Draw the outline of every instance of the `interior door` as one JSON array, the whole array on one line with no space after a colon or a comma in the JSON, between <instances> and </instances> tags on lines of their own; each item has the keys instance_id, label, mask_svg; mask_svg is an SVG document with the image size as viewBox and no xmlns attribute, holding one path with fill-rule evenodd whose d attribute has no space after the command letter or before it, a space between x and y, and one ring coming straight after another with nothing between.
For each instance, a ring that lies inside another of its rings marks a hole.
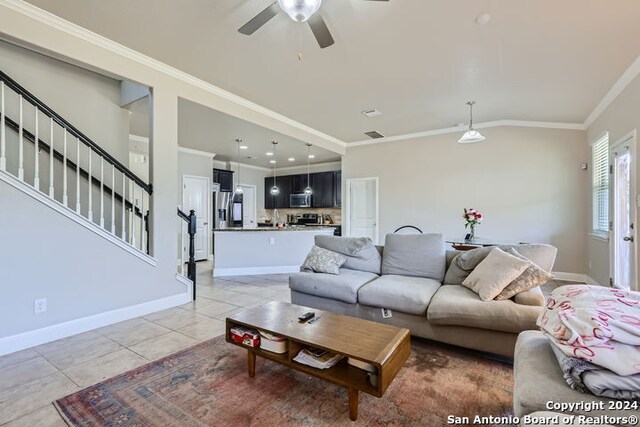
<instances>
[{"instance_id":1,"label":"interior door","mask_svg":"<svg viewBox=\"0 0 640 427\"><path fill-rule=\"evenodd\" d=\"M378 178L360 178L348 180L348 193L349 197L348 206L349 210L348 217L349 222L348 226L347 235L354 237L368 237L372 239L374 243L378 243Z\"/></svg>"},{"instance_id":2,"label":"interior door","mask_svg":"<svg viewBox=\"0 0 640 427\"><path fill-rule=\"evenodd\" d=\"M611 202L612 234L610 242L612 258L612 285L616 288L637 290L636 242L637 238L636 227L636 216L637 198L635 186L635 134L624 138L611 148L610 158L612 159L611 178L612 198Z\"/></svg>"},{"instance_id":3,"label":"interior door","mask_svg":"<svg viewBox=\"0 0 640 427\"><path fill-rule=\"evenodd\" d=\"M209 246L210 234L209 230L210 206L209 198L210 194L210 183L208 177L191 176L185 175L183 178L183 202L182 209L187 213L191 210L195 211L197 222L196 232L194 244L195 248L195 260L198 261L207 259L209 251ZM185 235L183 239L185 246L188 246L189 237ZM186 233L186 228L183 228L183 233ZM188 259L188 252L185 258ZM183 249L187 251L188 247Z\"/></svg>"},{"instance_id":4,"label":"interior door","mask_svg":"<svg viewBox=\"0 0 640 427\"><path fill-rule=\"evenodd\" d=\"M243 228L257 228L256 219L256 187L254 186L240 184L243 191Z\"/></svg>"}]
</instances>

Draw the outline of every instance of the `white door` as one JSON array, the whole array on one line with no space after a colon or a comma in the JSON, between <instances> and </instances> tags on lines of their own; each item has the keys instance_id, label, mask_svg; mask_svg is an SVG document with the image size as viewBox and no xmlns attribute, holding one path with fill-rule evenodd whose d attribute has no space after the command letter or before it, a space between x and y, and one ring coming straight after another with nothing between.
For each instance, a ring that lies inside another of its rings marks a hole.
<instances>
[{"instance_id":1,"label":"white door","mask_svg":"<svg viewBox=\"0 0 640 427\"><path fill-rule=\"evenodd\" d=\"M374 243L378 243L378 177L368 178L349 179L347 182L347 195L348 199L347 204L348 209L347 218L348 222L347 235L354 237L368 237L372 239Z\"/></svg>"},{"instance_id":2,"label":"white door","mask_svg":"<svg viewBox=\"0 0 640 427\"><path fill-rule=\"evenodd\" d=\"M210 192L210 185L209 178L205 177L183 175L183 201L182 210L188 214L190 210L194 210L197 218L197 224L194 244L195 248L195 261L207 259L209 251L209 242L211 233L209 225L210 221L210 204L209 200ZM187 251L184 258L188 260L188 249L189 239L186 233L186 227L183 227L184 233L183 240L185 245L184 250Z\"/></svg>"},{"instance_id":3,"label":"white door","mask_svg":"<svg viewBox=\"0 0 640 427\"><path fill-rule=\"evenodd\" d=\"M243 191L243 228L257 228L256 219L257 214L256 209L257 202L256 201L256 186L253 185L239 184Z\"/></svg>"},{"instance_id":4,"label":"white door","mask_svg":"<svg viewBox=\"0 0 640 427\"><path fill-rule=\"evenodd\" d=\"M635 134L631 134L621 140L611 148L610 159L612 159L611 180L612 195L611 202L612 235L610 239L612 260L612 283L614 287L625 289L637 290L636 242L637 238L636 231L636 209L638 201L635 186Z\"/></svg>"}]
</instances>

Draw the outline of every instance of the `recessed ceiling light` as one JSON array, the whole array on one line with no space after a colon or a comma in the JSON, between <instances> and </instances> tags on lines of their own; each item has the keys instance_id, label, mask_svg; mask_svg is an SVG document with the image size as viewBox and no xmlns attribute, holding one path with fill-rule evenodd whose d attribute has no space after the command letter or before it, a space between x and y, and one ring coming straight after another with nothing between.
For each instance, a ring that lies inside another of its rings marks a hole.
<instances>
[{"instance_id":1,"label":"recessed ceiling light","mask_svg":"<svg viewBox=\"0 0 640 427\"><path fill-rule=\"evenodd\" d=\"M295 158L291 157L287 159L289 160L287 161L291 162L295 161Z\"/></svg>"},{"instance_id":2,"label":"recessed ceiling light","mask_svg":"<svg viewBox=\"0 0 640 427\"><path fill-rule=\"evenodd\" d=\"M475 21L478 25L484 26L488 24L491 19L491 15L488 13L484 13L479 15L478 15Z\"/></svg>"},{"instance_id":3,"label":"recessed ceiling light","mask_svg":"<svg viewBox=\"0 0 640 427\"><path fill-rule=\"evenodd\" d=\"M314 159L316 156L313 154L309 154L311 155L308 155L309 160L310 159Z\"/></svg>"},{"instance_id":4,"label":"recessed ceiling light","mask_svg":"<svg viewBox=\"0 0 640 427\"><path fill-rule=\"evenodd\" d=\"M374 117L382 115L382 112L376 109L368 109L361 112L361 113L367 117Z\"/></svg>"},{"instance_id":5,"label":"recessed ceiling light","mask_svg":"<svg viewBox=\"0 0 640 427\"><path fill-rule=\"evenodd\" d=\"M244 145L240 145L239 148L243 150L249 149L248 148L248 146Z\"/></svg>"},{"instance_id":6,"label":"recessed ceiling light","mask_svg":"<svg viewBox=\"0 0 640 427\"><path fill-rule=\"evenodd\" d=\"M268 156L272 156L275 154L272 152L266 152L266 155Z\"/></svg>"},{"instance_id":7,"label":"recessed ceiling light","mask_svg":"<svg viewBox=\"0 0 640 427\"><path fill-rule=\"evenodd\" d=\"M276 160L270 160L271 165L272 164L275 164L276 162Z\"/></svg>"}]
</instances>

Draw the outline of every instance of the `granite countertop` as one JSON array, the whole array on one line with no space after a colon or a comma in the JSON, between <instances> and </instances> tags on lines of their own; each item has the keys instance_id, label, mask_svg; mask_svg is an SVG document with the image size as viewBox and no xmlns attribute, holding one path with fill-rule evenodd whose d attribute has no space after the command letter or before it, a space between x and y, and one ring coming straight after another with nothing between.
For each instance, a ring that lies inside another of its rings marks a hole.
<instances>
[{"instance_id":1,"label":"granite countertop","mask_svg":"<svg viewBox=\"0 0 640 427\"><path fill-rule=\"evenodd\" d=\"M272 227L246 228L235 227L219 228L214 229L213 232L228 232L232 231L241 232L277 232L284 231L307 232L314 232L320 230L329 230L333 231L333 227L324 226L322 227L314 227L296 226L292 227L291 226L287 227L280 228Z\"/></svg>"}]
</instances>

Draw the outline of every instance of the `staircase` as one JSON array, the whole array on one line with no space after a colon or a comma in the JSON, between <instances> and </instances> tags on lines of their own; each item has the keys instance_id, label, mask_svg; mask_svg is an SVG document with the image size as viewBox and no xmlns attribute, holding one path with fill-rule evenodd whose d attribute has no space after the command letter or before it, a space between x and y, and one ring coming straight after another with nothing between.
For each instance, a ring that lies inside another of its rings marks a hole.
<instances>
[{"instance_id":1,"label":"staircase","mask_svg":"<svg viewBox=\"0 0 640 427\"><path fill-rule=\"evenodd\" d=\"M98 227L110 237L125 243L129 249L149 255L149 227L151 184L146 183L115 158L6 74L0 70L0 178L6 181L25 185L34 190L38 198L64 208L63 212L77 221L85 222Z\"/></svg>"}]
</instances>

